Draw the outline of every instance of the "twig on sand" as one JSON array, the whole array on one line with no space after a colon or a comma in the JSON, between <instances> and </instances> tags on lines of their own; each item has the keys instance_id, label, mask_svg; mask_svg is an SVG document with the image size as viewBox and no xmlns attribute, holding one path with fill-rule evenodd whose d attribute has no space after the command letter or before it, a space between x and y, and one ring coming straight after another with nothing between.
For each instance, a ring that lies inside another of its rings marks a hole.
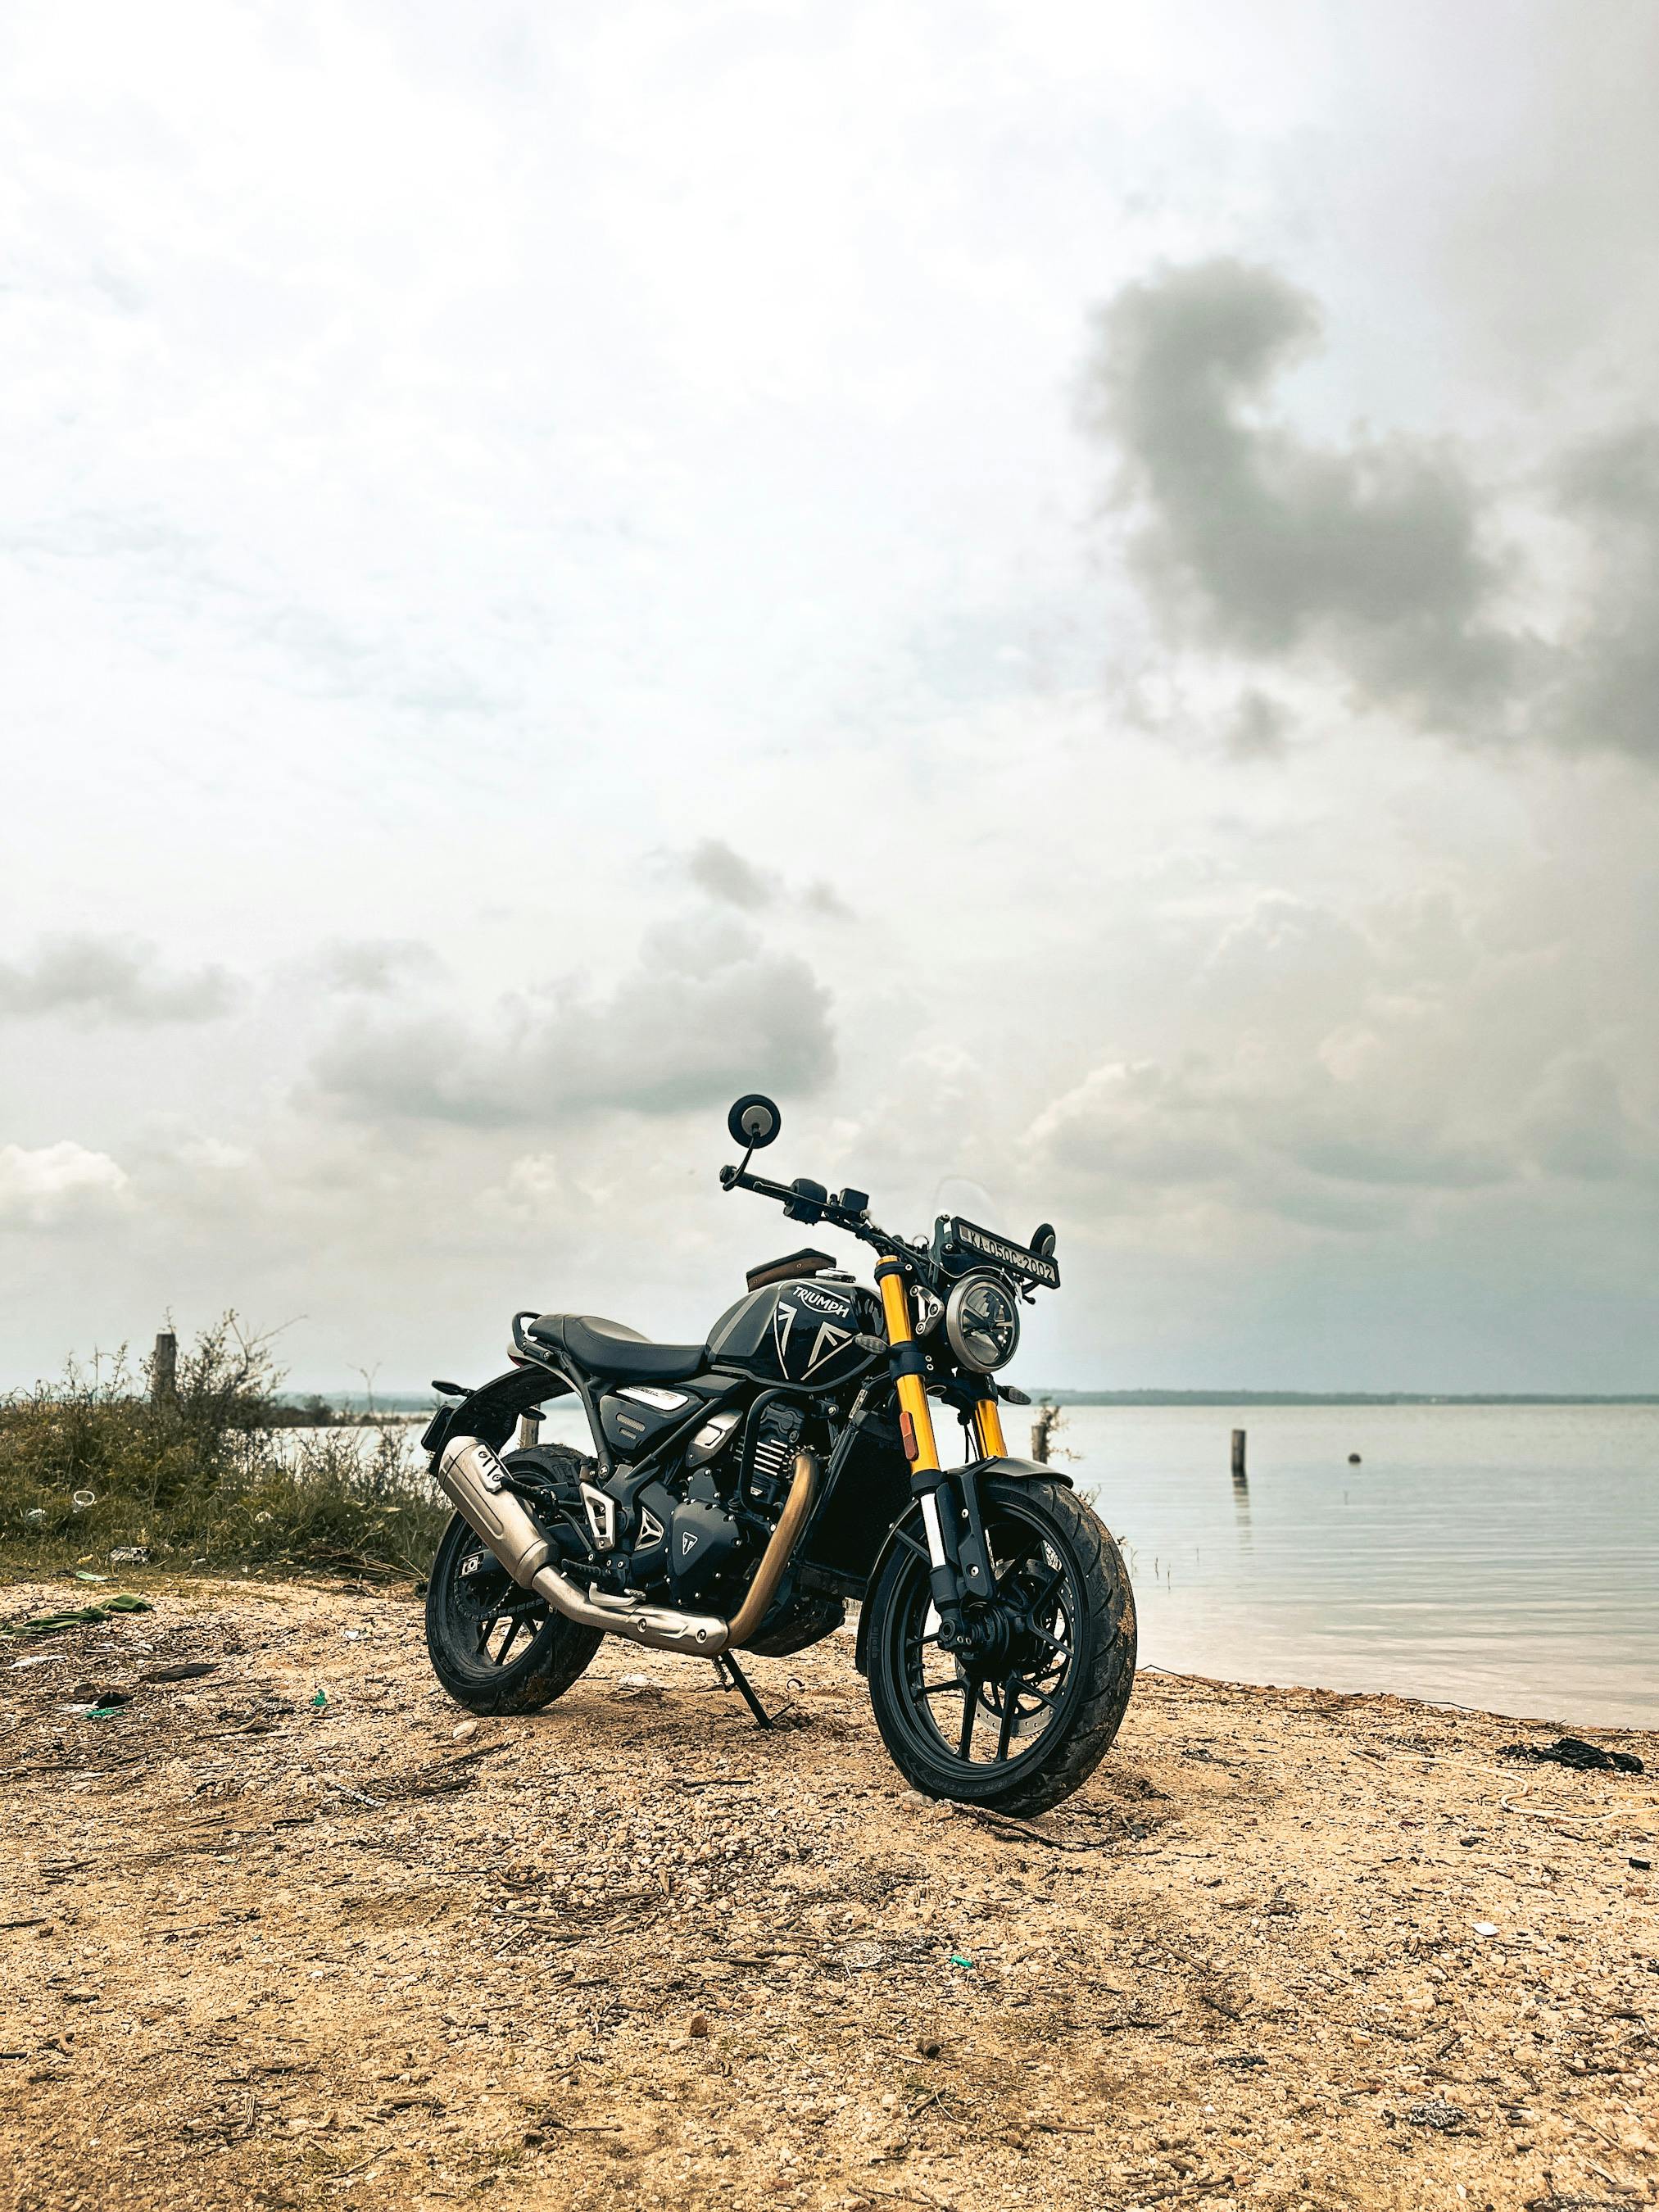
<instances>
[{"instance_id":1,"label":"twig on sand","mask_svg":"<svg viewBox=\"0 0 1659 2212\"><path fill-rule=\"evenodd\" d=\"M1053 1835L1028 1821L982 1807L958 1802L954 1808L958 1814L964 1814L1010 1839L1018 1838L1031 1841L1060 1851L1078 1851L1096 1847Z\"/></svg>"},{"instance_id":2,"label":"twig on sand","mask_svg":"<svg viewBox=\"0 0 1659 2212\"><path fill-rule=\"evenodd\" d=\"M325 2185L335 2186L360 2173L389 2154L381 2150L378 2150L352 2166L325 2177Z\"/></svg>"}]
</instances>

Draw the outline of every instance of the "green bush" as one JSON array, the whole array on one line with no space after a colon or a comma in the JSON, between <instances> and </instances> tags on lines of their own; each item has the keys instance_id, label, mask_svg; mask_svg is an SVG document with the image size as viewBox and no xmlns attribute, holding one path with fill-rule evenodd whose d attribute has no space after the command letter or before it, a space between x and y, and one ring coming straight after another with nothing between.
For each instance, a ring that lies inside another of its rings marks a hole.
<instances>
[{"instance_id":1,"label":"green bush","mask_svg":"<svg viewBox=\"0 0 1659 2212\"><path fill-rule=\"evenodd\" d=\"M173 1388L156 1389L153 1376L136 1376L125 1354L70 1364L60 1379L0 1400L0 1560L15 1571L39 1571L73 1562L101 1566L112 1549L145 1550L153 1566L253 1566L278 1571L330 1570L388 1577L423 1573L449 1511L432 1488L410 1431L401 1426L334 1431L295 1428L275 1395L282 1379L267 1339L249 1335L231 1314L181 1352Z\"/></svg>"}]
</instances>

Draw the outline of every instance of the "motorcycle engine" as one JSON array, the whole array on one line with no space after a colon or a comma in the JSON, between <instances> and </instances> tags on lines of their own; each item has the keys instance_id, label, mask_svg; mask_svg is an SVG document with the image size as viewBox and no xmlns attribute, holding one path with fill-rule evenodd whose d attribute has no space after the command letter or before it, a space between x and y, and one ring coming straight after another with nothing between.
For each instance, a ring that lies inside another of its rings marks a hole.
<instances>
[{"instance_id":1,"label":"motorcycle engine","mask_svg":"<svg viewBox=\"0 0 1659 2212\"><path fill-rule=\"evenodd\" d=\"M776 1404L763 1412L757 1432L746 1497L738 1503L744 1425L739 1416L717 1416L694 1438L678 1470L647 1486L639 1497L640 1526L633 1547L629 1578L635 1587L671 1589L676 1603L689 1610L718 1609L742 1584L787 1497L804 1417L796 1408Z\"/></svg>"}]
</instances>

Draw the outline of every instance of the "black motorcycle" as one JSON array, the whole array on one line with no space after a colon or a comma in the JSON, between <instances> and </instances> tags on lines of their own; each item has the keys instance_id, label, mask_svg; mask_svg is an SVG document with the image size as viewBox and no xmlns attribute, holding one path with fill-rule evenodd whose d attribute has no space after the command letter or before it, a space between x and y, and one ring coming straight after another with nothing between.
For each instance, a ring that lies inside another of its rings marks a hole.
<instances>
[{"instance_id":1,"label":"black motorcycle","mask_svg":"<svg viewBox=\"0 0 1659 2212\"><path fill-rule=\"evenodd\" d=\"M592 1315L520 1313L513 1321L510 1371L471 1392L440 1382L440 1405L422 1439L437 1481L459 1510L440 1544L426 1595L428 1651L442 1686L474 1713L509 1714L545 1706L578 1679L605 1634L711 1660L765 1726L768 1718L735 1654L788 1656L836 1632L850 1599L860 1602L855 1653L887 1750L914 1787L928 1794L1030 1814L1077 1790L1113 1742L1132 1691L1137 1644L1133 1593L1116 1543L1062 1474L1006 1455L998 1403L1030 1401L991 1378L1015 1356L1022 1302L1059 1285L1054 1230L1046 1224L1022 1247L959 1218L939 1217L931 1242L890 1236L871 1221L866 1194L799 1178L787 1187L748 1172L750 1158L779 1134L777 1106L754 1094L732 1106L727 1127L744 1155L720 1181L781 1201L788 1219L846 1231L876 1251L873 1293L811 1248L759 1266L702 1344L663 1345ZM580 1400L592 1438L592 1458L538 1441L541 1406L570 1392ZM932 1401L955 1412L964 1432L963 1464L940 1467Z\"/></svg>"}]
</instances>

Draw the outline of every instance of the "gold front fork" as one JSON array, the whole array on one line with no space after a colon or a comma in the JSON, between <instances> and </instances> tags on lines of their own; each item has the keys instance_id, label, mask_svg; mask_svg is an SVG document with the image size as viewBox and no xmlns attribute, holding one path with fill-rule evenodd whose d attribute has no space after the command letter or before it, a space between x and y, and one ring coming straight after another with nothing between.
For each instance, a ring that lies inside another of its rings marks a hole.
<instances>
[{"instance_id":1,"label":"gold front fork","mask_svg":"<svg viewBox=\"0 0 1659 2212\"><path fill-rule=\"evenodd\" d=\"M925 1384L925 1365L921 1350L915 1346L902 1270L898 1261L883 1260L874 1270L882 1300L888 1340L891 1347L904 1452L914 1474L938 1469L940 1466Z\"/></svg>"},{"instance_id":2,"label":"gold front fork","mask_svg":"<svg viewBox=\"0 0 1659 2212\"><path fill-rule=\"evenodd\" d=\"M881 1295L888 1340L896 1354L896 1383L906 1457L915 1472L935 1471L940 1465L925 1382L925 1367L920 1348L916 1348L902 1270L896 1261L879 1262L875 1272ZM988 1381L973 1409L974 1434L981 1457L1005 1457L1006 1450L994 1385Z\"/></svg>"},{"instance_id":3,"label":"gold front fork","mask_svg":"<svg viewBox=\"0 0 1659 2212\"><path fill-rule=\"evenodd\" d=\"M988 1382L985 1387L987 1394L975 1402L973 1413L975 1431L980 1455L986 1458L1000 1458L1007 1455L994 1385Z\"/></svg>"}]
</instances>

